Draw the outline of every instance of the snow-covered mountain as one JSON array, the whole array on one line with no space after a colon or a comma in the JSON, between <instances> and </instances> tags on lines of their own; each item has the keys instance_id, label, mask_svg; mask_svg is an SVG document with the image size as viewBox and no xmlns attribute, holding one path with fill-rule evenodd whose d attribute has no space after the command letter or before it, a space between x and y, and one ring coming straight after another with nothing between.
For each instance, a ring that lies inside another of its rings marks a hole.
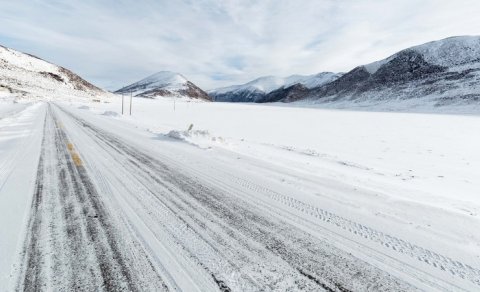
<instances>
[{"instance_id":1,"label":"snow-covered mountain","mask_svg":"<svg viewBox=\"0 0 480 292\"><path fill-rule=\"evenodd\" d=\"M480 104L480 36L459 36L431 42L405 49L385 59L357 67L345 74L323 73L311 76L303 76L295 75L285 78L271 77L263 77L242 85L231 86L210 91L209 93L215 101L252 102L293 102L298 101L310 103L328 104L337 107L368 106L398 108L402 106L410 108L428 106L463 105Z\"/></svg>"},{"instance_id":2,"label":"snow-covered mountain","mask_svg":"<svg viewBox=\"0 0 480 292\"><path fill-rule=\"evenodd\" d=\"M478 103L480 99L480 36L459 36L431 42L403 50L383 60L357 67L332 82L312 89L301 98L319 103L340 103L346 105L354 103L358 104L373 103L388 103L392 101L409 103L413 106L421 106L427 104L438 106L453 104L464 104Z\"/></svg>"},{"instance_id":3,"label":"snow-covered mountain","mask_svg":"<svg viewBox=\"0 0 480 292\"><path fill-rule=\"evenodd\" d=\"M69 70L53 64L32 55L26 54L6 47L0 46L0 93L8 95L17 98L40 99L54 99L77 98L99 99L110 96L107 92L91 84Z\"/></svg>"},{"instance_id":4,"label":"snow-covered mountain","mask_svg":"<svg viewBox=\"0 0 480 292\"><path fill-rule=\"evenodd\" d=\"M258 78L245 84L230 86L209 91L209 94L214 101L248 102L259 102L278 101L276 100L272 100L272 96L267 98L268 94L281 88L285 88L295 85L300 85L305 88L314 88L333 81L338 78L342 74L327 72L323 72L315 75L293 75L286 77L267 76Z\"/></svg>"},{"instance_id":5,"label":"snow-covered mountain","mask_svg":"<svg viewBox=\"0 0 480 292\"><path fill-rule=\"evenodd\" d=\"M173 95L205 100L211 100L207 93L194 84L182 75L178 73L167 71L161 71L139 81L118 90L115 93L133 94L134 96L152 98L159 96L169 96Z\"/></svg>"}]
</instances>

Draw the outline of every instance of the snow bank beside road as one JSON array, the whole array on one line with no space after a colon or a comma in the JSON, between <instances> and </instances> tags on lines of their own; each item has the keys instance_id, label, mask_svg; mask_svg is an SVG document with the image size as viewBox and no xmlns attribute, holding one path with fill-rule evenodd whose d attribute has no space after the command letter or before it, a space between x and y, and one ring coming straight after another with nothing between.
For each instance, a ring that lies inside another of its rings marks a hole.
<instances>
[{"instance_id":1,"label":"snow bank beside road","mask_svg":"<svg viewBox=\"0 0 480 292\"><path fill-rule=\"evenodd\" d=\"M0 119L1 119L19 112L21 111L31 104L32 103L15 103L12 101L6 101L0 100Z\"/></svg>"},{"instance_id":2,"label":"snow bank beside road","mask_svg":"<svg viewBox=\"0 0 480 292\"><path fill-rule=\"evenodd\" d=\"M26 216L30 207L35 180L42 137L45 106L40 104L35 104L19 112L0 120L0 220L1 224L0 233L0 290L6 289L11 278L10 273L22 241L22 236L26 223ZM0 102L0 112L6 108Z\"/></svg>"},{"instance_id":3,"label":"snow bank beside road","mask_svg":"<svg viewBox=\"0 0 480 292\"><path fill-rule=\"evenodd\" d=\"M206 130L193 130L193 124L191 124L187 130L183 131L173 130L167 133L166 136L178 140L185 141L193 145L199 146L201 148L210 148L215 145L218 145L219 142L225 144L225 139L222 137L217 137L213 136Z\"/></svg>"}]
</instances>

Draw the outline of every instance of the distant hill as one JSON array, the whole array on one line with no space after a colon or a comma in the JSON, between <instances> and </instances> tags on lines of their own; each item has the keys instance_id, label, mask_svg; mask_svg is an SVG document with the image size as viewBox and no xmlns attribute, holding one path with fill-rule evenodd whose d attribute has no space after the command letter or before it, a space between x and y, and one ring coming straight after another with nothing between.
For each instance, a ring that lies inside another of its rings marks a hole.
<instances>
[{"instance_id":1,"label":"distant hill","mask_svg":"<svg viewBox=\"0 0 480 292\"><path fill-rule=\"evenodd\" d=\"M185 78L184 76L178 73L167 71L161 71L139 81L115 91L115 93L133 94L135 96L139 97L152 98L164 96L179 96L210 101L211 99L208 94L193 83Z\"/></svg>"},{"instance_id":2,"label":"distant hill","mask_svg":"<svg viewBox=\"0 0 480 292\"><path fill-rule=\"evenodd\" d=\"M84 98L97 98L109 96L109 93L93 85L71 71L67 69L48 62L32 55L26 54L0 45L0 91L6 91L19 98L23 98L50 99L79 97Z\"/></svg>"},{"instance_id":3,"label":"distant hill","mask_svg":"<svg viewBox=\"0 0 480 292\"><path fill-rule=\"evenodd\" d=\"M354 105L368 106L372 105L391 104L393 109L401 103L408 107L416 107L426 105L436 107L440 106L480 104L480 36L459 36L431 42L405 49L385 59L368 64L359 66L344 74L322 73L311 76L306 79L266 77L262 77L246 84L217 89L209 92L215 101L248 102L298 102L347 107ZM304 80L314 80L318 77L318 82L309 83Z\"/></svg>"},{"instance_id":4,"label":"distant hill","mask_svg":"<svg viewBox=\"0 0 480 292\"><path fill-rule=\"evenodd\" d=\"M283 99L282 97L266 96L270 93L277 90L299 84L308 89L317 87L337 79L342 74L327 72L323 72L315 75L294 75L283 78L282 77L268 76L258 78L245 84L220 88L209 91L209 94L214 101L245 102L266 102L279 101Z\"/></svg>"},{"instance_id":5,"label":"distant hill","mask_svg":"<svg viewBox=\"0 0 480 292\"><path fill-rule=\"evenodd\" d=\"M359 66L330 83L311 89L302 99L321 103L334 102L386 102L394 100L400 101L420 99L424 102L437 106L452 104L476 102L480 101L480 37L474 36L465 36L461 37L453 37L438 41L431 42L403 50L385 59L370 64Z\"/></svg>"}]
</instances>

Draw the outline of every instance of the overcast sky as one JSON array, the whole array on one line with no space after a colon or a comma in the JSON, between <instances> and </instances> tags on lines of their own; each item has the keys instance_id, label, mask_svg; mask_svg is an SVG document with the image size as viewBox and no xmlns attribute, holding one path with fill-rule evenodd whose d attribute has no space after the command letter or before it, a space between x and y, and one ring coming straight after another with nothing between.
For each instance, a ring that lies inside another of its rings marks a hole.
<instances>
[{"instance_id":1,"label":"overcast sky","mask_svg":"<svg viewBox=\"0 0 480 292\"><path fill-rule=\"evenodd\" d=\"M97 85L107 89L116 89L159 71L168 70L179 72L204 89L242 83L263 75L313 74L323 71L347 71L356 66L384 58L406 47L455 35L480 35L480 0L276 0L269 1L171 0L68 0L0 0L0 44L35 55L70 69Z\"/></svg>"}]
</instances>

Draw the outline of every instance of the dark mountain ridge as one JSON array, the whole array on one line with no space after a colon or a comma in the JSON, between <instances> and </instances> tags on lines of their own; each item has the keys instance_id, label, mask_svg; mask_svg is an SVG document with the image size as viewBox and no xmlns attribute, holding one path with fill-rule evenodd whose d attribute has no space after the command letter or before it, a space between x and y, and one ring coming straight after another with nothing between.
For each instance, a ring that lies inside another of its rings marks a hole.
<instances>
[{"instance_id":1,"label":"dark mountain ridge","mask_svg":"<svg viewBox=\"0 0 480 292\"><path fill-rule=\"evenodd\" d=\"M468 104L470 102L477 102L480 98L480 36L459 36L431 42L402 50L385 59L370 64L358 66L344 74L340 74L331 81L312 87L300 86L301 82L287 86L283 86L253 99L244 98L246 94L257 94L253 92L224 91L222 98L231 101L278 102L292 102L327 103L344 102L357 103L401 101L418 100L418 104L425 102L437 107L454 103Z\"/></svg>"}]
</instances>

